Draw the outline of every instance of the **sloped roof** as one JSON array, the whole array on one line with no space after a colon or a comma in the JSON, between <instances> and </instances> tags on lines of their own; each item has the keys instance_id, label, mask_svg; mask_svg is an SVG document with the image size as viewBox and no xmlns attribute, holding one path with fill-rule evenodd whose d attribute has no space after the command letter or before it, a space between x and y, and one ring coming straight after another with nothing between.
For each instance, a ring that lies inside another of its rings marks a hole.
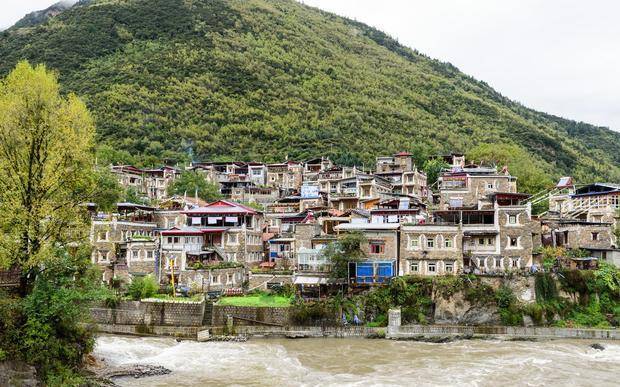
<instances>
[{"instance_id":1,"label":"sloped roof","mask_svg":"<svg viewBox=\"0 0 620 387\"><path fill-rule=\"evenodd\" d=\"M218 200L218 201L210 203L205 206L192 209L184 212L184 213L189 214L248 214L253 215L259 213L252 208L242 204L228 201L226 200Z\"/></svg>"}]
</instances>

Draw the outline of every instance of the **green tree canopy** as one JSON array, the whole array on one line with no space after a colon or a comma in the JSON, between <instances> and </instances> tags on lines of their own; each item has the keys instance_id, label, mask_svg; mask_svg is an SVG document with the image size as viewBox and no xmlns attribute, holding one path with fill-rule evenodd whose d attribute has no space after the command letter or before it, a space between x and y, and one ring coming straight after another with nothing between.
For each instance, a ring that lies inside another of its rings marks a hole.
<instances>
[{"instance_id":1,"label":"green tree canopy","mask_svg":"<svg viewBox=\"0 0 620 387\"><path fill-rule=\"evenodd\" d=\"M442 170L450 166L442 159L437 158L435 159L430 159L424 162L423 169L427 176L427 184L430 188L436 183L440 175Z\"/></svg>"},{"instance_id":2,"label":"green tree canopy","mask_svg":"<svg viewBox=\"0 0 620 387\"><path fill-rule=\"evenodd\" d=\"M322 253L331 263L332 268L331 275L332 277L337 279L346 278L348 273L348 266L349 262L357 262L364 258L365 254L361 248L362 244L366 242L366 237L361 232L356 231L346 233L335 242L331 243L325 247Z\"/></svg>"},{"instance_id":3,"label":"green tree canopy","mask_svg":"<svg viewBox=\"0 0 620 387\"><path fill-rule=\"evenodd\" d=\"M500 167L507 166L510 173L518 178L517 182L519 191L533 194L549 188L553 183L550 177L551 166L546 162L541 159L536 158L516 145L507 143L497 144L493 144L487 143L476 146L467 153L467 160L477 163L490 164Z\"/></svg>"},{"instance_id":4,"label":"green tree canopy","mask_svg":"<svg viewBox=\"0 0 620 387\"><path fill-rule=\"evenodd\" d=\"M50 256L50 250L59 243L82 242L85 235L83 203L91 201L97 190L93 173L93 155L94 127L93 122L84 104L72 93L66 97L60 96L57 76L41 65L34 67L23 60L0 84L0 230L0 262L5 266L17 265L23 268L22 291L35 276L38 265L44 262Z\"/></svg>"},{"instance_id":5,"label":"green tree canopy","mask_svg":"<svg viewBox=\"0 0 620 387\"><path fill-rule=\"evenodd\" d=\"M169 186L168 191L168 195L181 195L194 196L196 195L200 198L207 201L213 201L221 198L223 196L220 194L219 185L206 181L204 177L197 173L192 171L186 171Z\"/></svg>"}]
</instances>

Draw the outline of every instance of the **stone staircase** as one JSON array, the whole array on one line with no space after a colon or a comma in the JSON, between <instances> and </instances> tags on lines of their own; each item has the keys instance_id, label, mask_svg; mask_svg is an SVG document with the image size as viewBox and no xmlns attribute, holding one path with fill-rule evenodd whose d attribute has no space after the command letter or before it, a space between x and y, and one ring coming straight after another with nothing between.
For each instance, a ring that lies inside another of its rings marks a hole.
<instances>
[{"instance_id":1,"label":"stone staircase","mask_svg":"<svg viewBox=\"0 0 620 387\"><path fill-rule=\"evenodd\" d=\"M205 326L210 326L212 325L213 311L213 302L205 299L205 303L204 312L202 325Z\"/></svg>"}]
</instances>

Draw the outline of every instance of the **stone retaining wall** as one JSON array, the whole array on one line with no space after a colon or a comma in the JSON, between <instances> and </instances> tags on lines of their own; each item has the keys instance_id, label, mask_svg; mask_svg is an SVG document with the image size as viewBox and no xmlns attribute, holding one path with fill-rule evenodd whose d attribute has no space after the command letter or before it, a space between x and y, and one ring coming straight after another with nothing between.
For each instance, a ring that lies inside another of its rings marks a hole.
<instances>
[{"instance_id":1,"label":"stone retaining wall","mask_svg":"<svg viewBox=\"0 0 620 387\"><path fill-rule=\"evenodd\" d=\"M133 335L146 336L150 335L159 336L169 336L190 339L196 339L198 332L204 328L197 326L196 327L167 326L126 325L114 324L96 324L94 327L97 332L102 333L125 335Z\"/></svg>"},{"instance_id":2,"label":"stone retaining wall","mask_svg":"<svg viewBox=\"0 0 620 387\"><path fill-rule=\"evenodd\" d=\"M157 326L202 326L205 308L204 301L198 302L143 301L122 301L114 308L107 308L100 304L90 308L90 313L93 321L98 324L138 325Z\"/></svg>"},{"instance_id":3,"label":"stone retaining wall","mask_svg":"<svg viewBox=\"0 0 620 387\"><path fill-rule=\"evenodd\" d=\"M444 325L401 325L401 316L400 309L391 309L388 314L388 328L386 334L386 338L397 339L414 339L422 337L448 337L453 336L476 337L487 337L546 338L596 339L605 340L620 340L620 331L616 329L591 329L569 328L545 327L523 327L501 326L466 326Z\"/></svg>"},{"instance_id":4,"label":"stone retaining wall","mask_svg":"<svg viewBox=\"0 0 620 387\"><path fill-rule=\"evenodd\" d=\"M317 327L297 326L285 327L263 326L235 326L235 334L245 335L253 337L275 337L304 338L320 338L324 337L347 338L352 338L356 337L361 338L374 337L386 331L386 328L373 328L360 326L346 327Z\"/></svg>"},{"instance_id":5,"label":"stone retaining wall","mask_svg":"<svg viewBox=\"0 0 620 387\"><path fill-rule=\"evenodd\" d=\"M388 329L388 338L404 339L419 336L503 336L525 338L552 338L585 339L620 340L620 333L618 330L566 328L544 327L518 327L496 326L442 326L434 325L426 326L415 325L411 326L402 326L394 330Z\"/></svg>"},{"instance_id":6,"label":"stone retaining wall","mask_svg":"<svg viewBox=\"0 0 620 387\"><path fill-rule=\"evenodd\" d=\"M253 322L261 322L269 324L288 325L289 321L289 308L283 307L249 307L222 305L214 304L212 314L212 326L224 326L227 322L227 316L233 316L235 326L252 325L257 325Z\"/></svg>"}]
</instances>

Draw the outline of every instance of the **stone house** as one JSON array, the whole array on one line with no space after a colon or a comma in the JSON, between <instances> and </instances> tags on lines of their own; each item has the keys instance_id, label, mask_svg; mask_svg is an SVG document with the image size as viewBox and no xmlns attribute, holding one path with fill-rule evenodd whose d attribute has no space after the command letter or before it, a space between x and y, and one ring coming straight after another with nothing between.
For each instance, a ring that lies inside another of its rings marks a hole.
<instances>
[{"instance_id":1,"label":"stone house","mask_svg":"<svg viewBox=\"0 0 620 387\"><path fill-rule=\"evenodd\" d=\"M139 194L143 195L148 198L154 200L161 200L167 197L167 190L170 184L180 175L180 171L174 167L166 166L160 168L144 169L137 168L129 165L110 166L111 172L116 176L119 183L124 189L132 188Z\"/></svg>"},{"instance_id":2,"label":"stone house","mask_svg":"<svg viewBox=\"0 0 620 387\"><path fill-rule=\"evenodd\" d=\"M374 285L384 283L398 274L400 251L399 233L400 224L390 223L344 223L335 227L336 232L339 234L356 231L361 232L367 240L360 246L366 258L359 262L350 263L349 278L350 283L361 285Z\"/></svg>"},{"instance_id":3,"label":"stone house","mask_svg":"<svg viewBox=\"0 0 620 387\"><path fill-rule=\"evenodd\" d=\"M377 157L375 174L390 181L393 187L393 193L397 194L410 195L424 200L428 196L427 181L426 174L418 170L414 163L412 154L405 152L400 152L390 156L383 156Z\"/></svg>"},{"instance_id":4,"label":"stone house","mask_svg":"<svg viewBox=\"0 0 620 387\"><path fill-rule=\"evenodd\" d=\"M92 262L100 267L103 272L103 281L108 282L115 277L129 279L129 274L140 275L153 273L156 269L157 246L156 242L157 232L157 224L151 221L153 219L138 220L128 216L114 215L106 218L96 219L91 222L90 240L93 247L91 255Z\"/></svg>"},{"instance_id":5,"label":"stone house","mask_svg":"<svg viewBox=\"0 0 620 387\"><path fill-rule=\"evenodd\" d=\"M530 205L500 205L496 202L493 209L477 210L459 210L437 211L433 213L434 223L402 226L401 246L402 253L400 271L404 274L436 275L462 272L490 273L524 269L530 267L533 263L532 255L534 251L536 239L540 240L540 228L537 221L532 219Z\"/></svg>"},{"instance_id":6,"label":"stone house","mask_svg":"<svg viewBox=\"0 0 620 387\"><path fill-rule=\"evenodd\" d=\"M443 172L439 178L438 182L439 186L439 206L440 210L446 210L460 208L468 208L472 209L479 208L480 202L486 200L488 196L499 192L510 193L516 193L516 178L509 175L506 169L500 173L496 168L492 168L475 166L470 166L464 168L454 167L449 171Z\"/></svg>"},{"instance_id":7,"label":"stone house","mask_svg":"<svg viewBox=\"0 0 620 387\"><path fill-rule=\"evenodd\" d=\"M303 166L300 162L288 161L287 162L281 163L267 164L266 185L279 188L287 192L297 191L301 188L303 173Z\"/></svg>"},{"instance_id":8,"label":"stone house","mask_svg":"<svg viewBox=\"0 0 620 387\"><path fill-rule=\"evenodd\" d=\"M222 267L214 266L211 268L199 269L195 270L191 269L181 271L175 281L179 284L189 287L192 292L202 292L223 291L229 289L238 289L242 288L243 284L247 279L247 270L241 265L237 267Z\"/></svg>"},{"instance_id":9,"label":"stone house","mask_svg":"<svg viewBox=\"0 0 620 387\"><path fill-rule=\"evenodd\" d=\"M222 248L223 258L227 261L243 263L247 267L258 265L263 259L263 245L262 240L263 218L262 213L248 206L224 200L220 200L209 204L206 206L183 211L187 218L187 227L198 229L204 234L208 234L208 238L202 240L206 245Z\"/></svg>"},{"instance_id":10,"label":"stone house","mask_svg":"<svg viewBox=\"0 0 620 387\"><path fill-rule=\"evenodd\" d=\"M457 224L424 224L410 225L406 224L401 227L400 251L401 255L399 270L399 275L430 275L455 274L463 270L463 236L462 227Z\"/></svg>"}]
</instances>

